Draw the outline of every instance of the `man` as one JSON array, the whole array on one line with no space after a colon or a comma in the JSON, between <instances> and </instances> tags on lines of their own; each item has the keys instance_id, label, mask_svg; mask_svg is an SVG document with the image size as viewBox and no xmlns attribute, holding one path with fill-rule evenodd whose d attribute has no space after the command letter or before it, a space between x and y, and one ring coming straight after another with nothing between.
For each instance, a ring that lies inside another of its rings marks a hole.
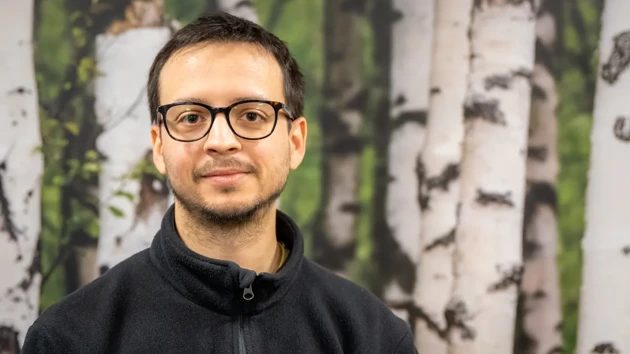
<instances>
[{"instance_id":1,"label":"man","mask_svg":"<svg viewBox=\"0 0 630 354\"><path fill-rule=\"evenodd\" d=\"M45 311L29 330L24 347L24 353L62 352L71 353L416 353L410 328L369 292L304 258L302 234L294 222L274 206L285 184L290 170L297 169L305 153L308 121L303 117L304 87L302 75L284 43L258 25L224 13L200 18L177 32L158 54L150 71L148 85L154 163L159 171L167 176L175 197L175 203L167 212L150 248L122 262L91 283L69 295Z\"/></svg>"}]
</instances>

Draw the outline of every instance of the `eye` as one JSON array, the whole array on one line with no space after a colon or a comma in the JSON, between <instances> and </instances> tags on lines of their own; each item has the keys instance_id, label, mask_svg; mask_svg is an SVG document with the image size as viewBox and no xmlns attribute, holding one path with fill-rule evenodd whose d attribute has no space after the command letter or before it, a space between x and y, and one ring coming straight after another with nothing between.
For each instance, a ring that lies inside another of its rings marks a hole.
<instances>
[{"instance_id":1,"label":"eye","mask_svg":"<svg viewBox=\"0 0 630 354\"><path fill-rule=\"evenodd\" d=\"M245 119L250 122L254 122L258 120L258 119L262 119L265 118L261 115L255 112L253 112L249 111L251 112L246 112L244 115Z\"/></svg>"},{"instance_id":2,"label":"eye","mask_svg":"<svg viewBox=\"0 0 630 354\"><path fill-rule=\"evenodd\" d=\"M188 124L194 124L199 122L202 118L200 115L196 114L186 114L182 116L181 116L179 120L177 120L181 123Z\"/></svg>"}]
</instances>

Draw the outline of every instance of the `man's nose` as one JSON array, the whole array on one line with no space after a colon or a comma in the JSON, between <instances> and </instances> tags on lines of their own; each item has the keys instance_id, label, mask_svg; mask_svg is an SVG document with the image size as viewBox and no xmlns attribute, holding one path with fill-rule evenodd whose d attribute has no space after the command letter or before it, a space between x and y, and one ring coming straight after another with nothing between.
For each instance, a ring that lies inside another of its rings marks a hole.
<instances>
[{"instance_id":1,"label":"man's nose","mask_svg":"<svg viewBox=\"0 0 630 354\"><path fill-rule=\"evenodd\" d=\"M233 132L228 124L227 117L224 113L217 113L214 119L210 132L209 132L204 145L205 150L209 152L220 153L232 152L240 150L241 146L237 136Z\"/></svg>"}]
</instances>

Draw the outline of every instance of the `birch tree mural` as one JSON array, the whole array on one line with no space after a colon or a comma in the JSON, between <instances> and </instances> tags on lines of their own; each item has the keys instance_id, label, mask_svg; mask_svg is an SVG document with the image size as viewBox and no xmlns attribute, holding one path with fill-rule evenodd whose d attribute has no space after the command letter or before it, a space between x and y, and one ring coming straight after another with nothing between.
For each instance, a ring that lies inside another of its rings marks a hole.
<instances>
[{"instance_id":1,"label":"birch tree mural","mask_svg":"<svg viewBox=\"0 0 630 354\"><path fill-rule=\"evenodd\" d=\"M385 302L389 304L397 315L411 322L415 320L409 316L409 311L415 279L415 268L419 258L420 238L421 203L420 199L421 165L420 155L425 139L429 94L434 6L434 1L394 0L392 16L392 50L390 73L391 77L389 114L376 119L389 119L389 140L387 150L387 166L388 180L385 199L385 217L389 233L375 236L392 239L383 241L389 245L382 249L385 264L389 267L384 273L387 279L383 294Z\"/></svg>"},{"instance_id":2,"label":"birch tree mural","mask_svg":"<svg viewBox=\"0 0 630 354\"><path fill-rule=\"evenodd\" d=\"M630 266L630 242L628 235L630 220L628 213L630 206L630 188L627 177L630 173L630 166L627 162L630 151L630 102L627 97L630 87L630 77L627 69L630 61L630 26L625 15L630 11L630 3L622 0L607 0L603 10L599 52L599 69L596 88L591 139L591 152L586 199L586 231L582 242L583 254L583 280L581 289L577 353L630 353L630 328L627 324L630 319L630 284L625 280Z\"/></svg>"},{"instance_id":3,"label":"birch tree mural","mask_svg":"<svg viewBox=\"0 0 630 354\"><path fill-rule=\"evenodd\" d=\"M35 79L33 53L33 24L34 4L32 0L19 1L4 1L0 3L0 22L6 29L0 32L0 116L0 353L18 353L22 345L26 332L39 313L39 298L41 277L39 255L41 177L43 172L43 157L37 150L41 145L38 111L38 92Z\"/></svg>"},{"instance_id":4,"label":"birch tree mural","mask_svg":"<svg viewBox=\"0 0 630 354\"><path fill-rule=\"evenodd\" d=\"M524 269L520 292L516 347L518 353L535 354L562 353L562 340L560 325L562 319L560 297L559 277L556 260L558 234L556 217L557 209L556 185L559 168L557 149L557 125L556 116L558 97L555 81L554 59L558 32L558 22L561 15L560 1L544 0L538 12L536 22L536 39L535 62L532 80L532 92L527 161L526 168L527 190L524 215L523 255Z\"/></svg>"},{"instance_id":5,"label":"birch tree mural","mask_svg":"<svg viewBox=\"0 0 630 354\"><path fill-rule=\"evenodd\" d=\"M96 101L95 108L98 121L103 127L103 132L98 138L97 147L107 157L102 166L100 185L100 220L101 230L97 260L101 273L128 257L149 246L160 225L171 198L165 179L153 167L149 132L150 116L147 105L146 85L149 68L157 52L169 40L173 29L166 25L163 10L163 0L137 1L131 0L118 11L126 14L123 20L114 20L96 40L96 55L97 69L101 74L94 83Z\"/></svg>"},{"instance_id":6,"label":"birch tree mural","mask_svg":"<svg viewBox=\"0 0 630 354\"><path fill-rule=\"evenodd\" d=\"M464 110L465 124L465 135L461 168L461 202L459 223L456 232L455 271L456 275L454 293L445 315L451 329L450 337L453 354L502 354L512 352L513 346L518 284L523 273L521 238L525 189L525 171L528 127L530 107L528 99L534 60L535 26L535 10L531 1L514 2L483 0L473 3L471 34L471 63L468 91Z\"/></svg>"},{"instance_id":7,"label":"birch tree mural","mask_svg":"<svg viewBox=\"0 0 630 354\"><path fill-rule=\"evenodd\" d=\"M358 193L360 162L362 150L361 131L366 94L362 79L362 48L358 18L364 5L359 6L355 3L327 0L324 4L325 8L324 23L325 61L323 96L323 106L320 115L320 125L322 133L322 172L320 208L317 215L313 237L313 259L322 265L340 274L345 274L349 264L353 259L356 246L354 229L359 211Z\"/></svg>"},{"instance_id":8,"label":"birch tree mural","mask_svg":"<svg viewBox=\"0 0 630 354\"><path fill-rule=\"evenodd\" d=\"M426 143L422 152L423 181L422 188L422 231L421 252L417 270L417 280L415 292L416 312L422 315L416 325L416 344L420 353L446 354L448 350L446 333L447 325L444 315L452 290L454 277L452 256L454 247L459 201L459 174L461 158L461 147L464 135L464 106L469 68L470 48L468 33L470 27L472 0L441 0L436 2L435 28L431 77L430 111L428 117Z\"/></svg>"}]
</instances>

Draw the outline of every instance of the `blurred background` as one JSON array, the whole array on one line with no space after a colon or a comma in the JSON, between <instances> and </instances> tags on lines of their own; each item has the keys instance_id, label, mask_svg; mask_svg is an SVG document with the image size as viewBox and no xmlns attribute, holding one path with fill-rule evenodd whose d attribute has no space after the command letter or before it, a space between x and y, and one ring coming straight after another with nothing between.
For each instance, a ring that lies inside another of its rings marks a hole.
<instances>
[{"instance_id":1,"label":"blurred background","mask_svg":"<svg viewBox=\"0 0 630 354\"><path fill-rule=\"evenodd\" d=\"M41 144L34 149L41 154L41 214L35 214L41 221L37 258L34 243L24 243L31 260L19 263L21 273L36 263L33 280L37 311L42 311L130 255L149 245L163 212L172 199L163 180L146 154L150 146L149 119L144 88L150 61L172 32L204 13L224 10L252 19L285 41L306 76L306 111L309 128L307 155L301 166L291 175L278 207L294 218L305 234L307 256L373 291L414 327L420 345L425 331L429 342L451 338L450 329L466 332L449 314L458 317L452 303L435 304L423 300L415 284L423 273L418 269L422 255L441 243L455 247L458 233L455 227L445 237L423 240L421 217L431 188L472 173L457 168L432 179L430 157L421 158L424 145L441 137L426 138L438 114L429 113L438 82L454 87L441 91L456 96L458 66L441 65L439 73L453 77L439 81L437 64L448 62L448 54L469 58L462 40L469 39L467 26L448 33L446 21L491 12L494 7L514 7L516 14L528 12L526 5L492 5L493 1L449 1L319 0L266 0L242 1L196 0L34 0L30 14L18 14L9 0L2 0L0 18L27 16L20 28L32 27L32 53ZM520 150L526 149L527 122L536 98L536 84L530 97L528 82L536 80L534 60L551 73L542 95L557 97L557 105L549 110L553 125L541 134L550 136L557 148L546 150L545 156L558 162L541 198L554 210L541 244L549 249L557 277L558 306L550 311L561 317L555 324L558 339L541 339L528 332L522 320L526 289L522 288L520 301L508 321L514 321L514 352L533 353L576 353L583 268L581 243L585 234L586 196L599 61L600 39L604 2L596 0L545 0L530 12L537 15L529 24L516 24L513 31L496 20L496 30L508 42L524 42L509 48L531 48L525 55L507 51L506 67L530 59L528 79L507 89L506 100L518 99L528 103L505 111L506 121L521 133ZM516 199L512 222L514 249L527 251L527 229L533 206L524 201L531 184L525 173L525 156L520 171L522 190L512 194ZM460 125L450 131L464 136L464 116L482 115L483 107L466 105L462 97L450 101ZM0 347L14 348L10 333L12 311L0 300L0 320L4 330ZM0 270L0 290L15 287L7 266ZM0 242L0 255L13 262L13 249ZM420 353L441 353L447 344L433 346ZM463 203L461 215L474 215L476 209ZM0 25L3 32L15 31L7 26L18 21L13 19ZM524 273L521 267L514 282L517 288ZM24 324L13 326L21 339ZM452 253L439 256L450 263ZM539 156L530 144L528 155ZM432 56L441 47L443 57ZM450 129L442 127L445 141ZM619 353L624 351L596 351L600 353ZM14 70L2 64L0 70ZM550 32L553 40L543 40Z\"/></svg>"}]
</instances>

